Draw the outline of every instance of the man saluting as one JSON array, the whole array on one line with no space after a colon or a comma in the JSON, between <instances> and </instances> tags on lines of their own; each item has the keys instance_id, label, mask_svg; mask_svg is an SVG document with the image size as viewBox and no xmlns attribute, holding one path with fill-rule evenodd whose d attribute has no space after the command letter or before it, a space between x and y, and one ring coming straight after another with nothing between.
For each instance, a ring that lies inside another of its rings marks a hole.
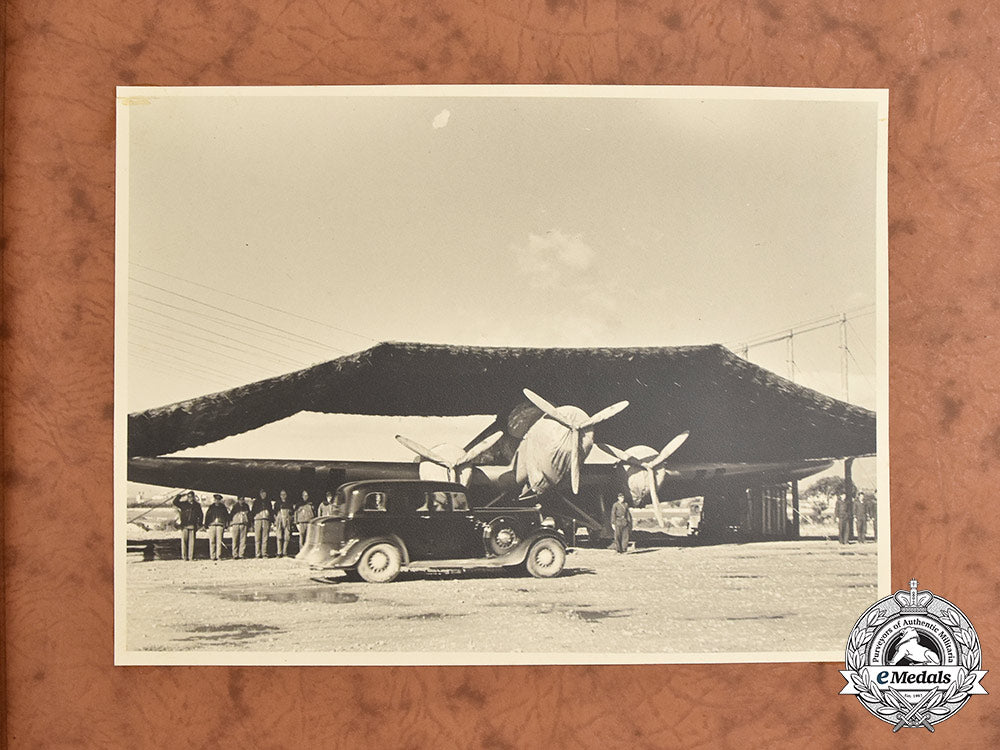
<instances>
[{"instance_id":1,"label":"man saluting","mask_svg":"<svg viewBox=\"0 0 1000 750\"><path fill-rule=\"evenodd\" d=\"M181 560L193 560L197 529L203 525L203 514L202 509L193 491L186 491L174 497L173 504L178 510L180 515L179 521L181 546Z\"/></svg>"}]
</instances>

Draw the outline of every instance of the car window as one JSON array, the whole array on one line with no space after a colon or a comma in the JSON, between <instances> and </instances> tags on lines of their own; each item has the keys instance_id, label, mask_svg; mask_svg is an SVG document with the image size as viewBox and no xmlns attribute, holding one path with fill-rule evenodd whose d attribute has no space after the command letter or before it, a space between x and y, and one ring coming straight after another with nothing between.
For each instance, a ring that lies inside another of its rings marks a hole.
<instances>
[{"instance_id":1,"label":"car window","mask_svg":"<svg viewBox=\"0 0 1000 750\"><path fill-rule=\"evenodd\" d=\"M382 492L371 492L366 495L365 500L364 509L368 511L386 511L386 495Z\"/></svg>"},{"instance_id":2,"label":"car window","mask_svg":"<svg viewBox=\"0 0 1000 750\"><path fill-rule=\"evenodd\" d=\"M462 511L469 510L468 502L464 493L442 492L429 492L425 494L425 502L417 511L430 512L449 511L451 510Z\"/></svg>"},{"instance_id":3,"label":"car window","mask_svg":"<svg viewBox=\"0 0 1000 750\"><path fill-rule=\"evenodd\" d=\"M425 493L426 501L426 510L432 512L447 511L451 509L449 494L444 492L430 492Z\"/></svg>"}]
</instances>

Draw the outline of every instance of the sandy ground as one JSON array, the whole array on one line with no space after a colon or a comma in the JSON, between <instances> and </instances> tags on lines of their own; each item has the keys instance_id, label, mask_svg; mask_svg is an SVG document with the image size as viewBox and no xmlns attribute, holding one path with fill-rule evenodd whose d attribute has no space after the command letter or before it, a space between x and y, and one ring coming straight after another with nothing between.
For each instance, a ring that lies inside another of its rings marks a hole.
<instances>
[{"instance_id":1,"label":"sandy ground","mask_svg":"<svg viewBox=\"0 0 1000 750\"><path fill-rule=\"evenodd\" d=\"M806 540L700 546L677 540L664 546L641 546L623 557L608 549L574 549L560 578L537 580L518 570L476 570L459 573L405 573L391 584L354 583L342 578L323 579L289 559L128 561L126 568L127 600L126 646L129 651L404 652L426 652L624 654L802 651L843 651L849 631L862 611L876 599L876 546Z\"/></svg>"}]
</instances>

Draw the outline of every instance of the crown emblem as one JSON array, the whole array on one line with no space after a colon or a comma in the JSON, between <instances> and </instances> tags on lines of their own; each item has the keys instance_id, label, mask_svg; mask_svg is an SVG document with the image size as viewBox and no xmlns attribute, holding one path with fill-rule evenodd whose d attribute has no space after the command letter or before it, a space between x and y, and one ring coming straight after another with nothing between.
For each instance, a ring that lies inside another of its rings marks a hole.
<instances>
[{"instance_id":1,"label":"crown emblem","mask_svg":"<svg viewBox=\"0 0 1000 750\"><path fill-rule=\"evenodd\" d=\"M917 588L918 583L916 579L911 579L909 583L911 588L908 592L903 590L897 591L894 595L894 599L900 606L900 610L901 614L926 614L928 605L933 601L934 595L928 590L918 591Z\"/></svg>"}]
</instances>

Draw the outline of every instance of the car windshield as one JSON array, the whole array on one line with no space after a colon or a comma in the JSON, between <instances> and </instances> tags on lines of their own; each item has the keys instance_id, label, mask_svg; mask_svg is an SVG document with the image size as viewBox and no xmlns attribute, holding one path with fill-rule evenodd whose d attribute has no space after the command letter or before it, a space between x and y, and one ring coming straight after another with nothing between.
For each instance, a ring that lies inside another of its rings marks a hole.
<instances>
[{"instance_id":1,"label":"car windshield","mask_svg":"<svg viewBox=\"0 0 1000 750\"><path fill-rule=\"evenodd\" d=\"M464 511L469 509L468 502L464 493L452 492L437 491L424 493L423 502L417 509L418 512Z\"/></svg>"},{"instance_id":2,"label":"car windshield","mask_svg":"<svg viewBox=\"0 0 1000 750\"><path fill-rule=\"evenodd\" d=\"M379 488L361 486L351 488L349 498L345 492L344 497L347 502L347 517L354 517L359 513L390 513L397 514L405 511L405 502L406 492L402 490Z\"/></svg>"},{"instance_id":3,"label":"car windshield","mask_svg":"<svg viewBox=\"0 0 1000 750\"><path fill-rule=\"evenodd\" d=\"M353 518L360 513L386 513L391 515L406 514L417 512L469 511L469 505L466 495L461 492L436 491L426 492L407 486L391 487L363 486L346 487L338 491L336 502L346 509L345 517Z\"/></svg>"}]
</instances>

